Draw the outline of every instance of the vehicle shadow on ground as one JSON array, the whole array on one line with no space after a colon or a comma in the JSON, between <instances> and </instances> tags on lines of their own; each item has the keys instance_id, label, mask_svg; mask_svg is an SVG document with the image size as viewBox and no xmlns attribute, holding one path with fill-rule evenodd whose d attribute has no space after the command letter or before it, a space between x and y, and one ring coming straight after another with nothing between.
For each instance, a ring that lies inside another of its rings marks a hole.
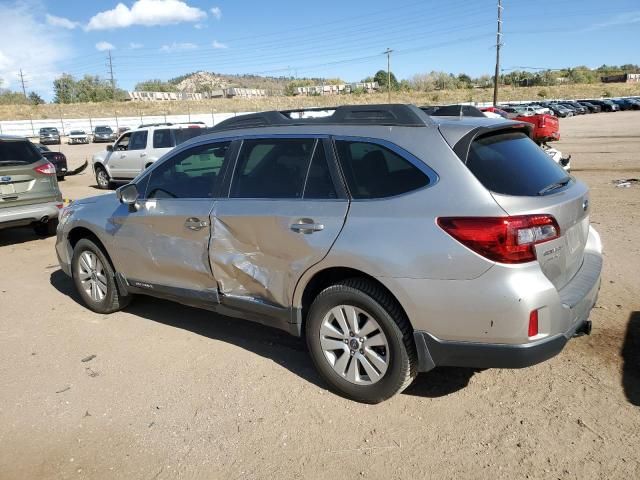
<instances>
[{"instance_id":1,"label":"vehicle shadow on ground","mask_svg":"<svg viewBox=\"0 0 640 480\"><path fill-rule=\"evenodd\" d=\"M419 374L410 387L403 392L407 395L434 398L446 396L454 393L467 387L471 378L478 370L470 368L452 367L438 367L428 372Z\"/></svg>"},{"instance_id":2,"label":"vehicle shadow on ground","mask_svg":"<svg viewBox=\"0 0 640 480\"><path fill-rule=\"evenodd\" d=\"M155 322L189 331L208 338L232 344L269 359L309 382L323 389L329 388L317 373L309 356L304 339L294 337L281 331L252 322L224 316L205 310L186 306L173 302L140 295L126 308L126 312ZM464 388L473 374L475 370L455 368L441 368L428 373L420 374L411 386L404 392L410 396L441 397ZM76 302L82 305L82 301L76 290L73 281L59 269L51 273L50 280L53 287Z\"/></svg>"},{"instance_id":3,"label":"vehicle shadow on ground","mask_svg":"<svg viewBox=\"0 0 640 480\"><path fill-rule=\"evenodd\" d=\"M49 237L36 235L32 227L21 227L19 228L13 228L0 230L0 247L15 245L36 241L42 241L47 239Z\"/></svg>"},{"instance_id":4,"label":"vehicle shadow on ground","mask_svg":"<svg viewBox=\"0 0 640 480\"><path fill-rule=\"evenodd\" d=\"M627 398L632 405L640 406L640 311L635 311L630 314L629 320L621 354L623 360L622 379L622 385Z\"/></svg>"}]
</instances>

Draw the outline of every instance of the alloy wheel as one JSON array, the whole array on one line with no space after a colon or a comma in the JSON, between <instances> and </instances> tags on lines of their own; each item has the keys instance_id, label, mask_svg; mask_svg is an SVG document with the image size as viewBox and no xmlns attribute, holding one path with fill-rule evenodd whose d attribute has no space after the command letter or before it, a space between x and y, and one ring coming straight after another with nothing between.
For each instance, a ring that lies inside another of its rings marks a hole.
<instances>
[{"instance_id":1,"label":"alloy wheel","mask_svg":"<svg viewBox=\"0 0 640 480\"><path fill-rule=\"evenodd\" d=\"M80 256L78 264L79 271L78 276L85 293L95 302L100 302L104 300L108 292L107 280L102 263L94 253L90 251L84 251Z\"/></svg>"},{"instance_id":2,"label":"alloy wheel","mask_svg":"<svg viewBox=\"0 0 640 480\"><path fill-rule=\"evenodd\" d=\"M349 382L360 385L370 385L378 382L385 374L389 365L389 346L388 341L378 322L371 315L359 308L349 305L338 305L330 310L323 318L320 333L320 343L325 358L336 373Z\"/></svg>"}]
</instances>

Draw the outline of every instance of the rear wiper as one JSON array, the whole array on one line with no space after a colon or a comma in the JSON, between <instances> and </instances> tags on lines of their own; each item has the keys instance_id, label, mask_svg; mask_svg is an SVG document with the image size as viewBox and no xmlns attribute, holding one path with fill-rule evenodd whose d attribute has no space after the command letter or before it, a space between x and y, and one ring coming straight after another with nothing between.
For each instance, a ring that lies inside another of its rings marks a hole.
<instances>
[{"instance_id":1,"label":"rear wiper","mask_svg":"<svg viewBox=\"0 0 640 480\"><path fill-rule=\"evenodd\" d=\"M549 192L565 186L570 182L571 178L572 177L567 177L564 180L557 182L551 184L539 191L538 194L540 196L544 195Z\"/></svg>"}]
</instances>

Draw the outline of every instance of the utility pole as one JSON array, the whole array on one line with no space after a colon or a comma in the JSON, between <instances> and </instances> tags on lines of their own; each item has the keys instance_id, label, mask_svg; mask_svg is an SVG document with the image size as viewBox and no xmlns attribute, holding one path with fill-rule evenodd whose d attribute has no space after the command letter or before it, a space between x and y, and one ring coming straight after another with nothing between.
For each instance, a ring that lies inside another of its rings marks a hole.
<instances>
[{"instance_id":1,"label":"utility pole","mask_svg":"<svg viewBox=\"0 0 640 480\"><path fill-rule=\"evenodd\" d=\"M23 93L24 97L27 98L25 83L24 75L22 69L20 69L20 73L19 74L21 82Z\"/></svg>"},{"instance_id":2,"label":"utility pole","mask_svg":"<svg viewBox=\"0 0 640 480\"><path fill-rule=\"evenodd\" d=\"M115 100L115 81L113 72L113 68L111 50L108 50L108 66L109 70L110 80L112 91L112 100L116 101Z\"/></svg>"},{"instance_id":3,"label":"utility pole","mask_svg":"<svg viewBox=\"0 0 640 480\"><path fill-rule=\"evenodd\" d=\"M496 50L496 59L494 80L494 84L493 105L497 107L498 97L498 86L500 70L500 49L502 45L502 0L498 0L497 25Z\"/></svg>"},{"instance_id":4,"label":"utility pole","mask_svg":"<svg viewBox=\"0 0 640 480\"><path fill-rule=\"evenodd\" d=\"M387 82L388 100L389 105L391 102L391 82L390 61L390 56L393 51L392 49L388 48L387 48L385 52L382 52L387 55Z\"/></svg>"}]
</instances>

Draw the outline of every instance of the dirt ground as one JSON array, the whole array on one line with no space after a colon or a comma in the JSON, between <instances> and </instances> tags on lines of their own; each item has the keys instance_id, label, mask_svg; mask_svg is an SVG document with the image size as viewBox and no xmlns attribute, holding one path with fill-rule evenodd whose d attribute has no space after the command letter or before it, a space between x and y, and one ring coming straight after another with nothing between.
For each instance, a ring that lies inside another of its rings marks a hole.
<instances>
[{"instance_id":1,"label":"dirt ground","mask_svg":"<svg viewBox=\"0 0 640 480\"><path fill-rule=\"evenodd\" d=\"M599 301L592 315L593 335L573 339L561 354L547 362L525 370L475 370L445 367L423 375L403 394L375 407L355 403L330 393L315 372L301 341L265 327L154 299L140 297L126 311L108 316L94 314L79 304L71 282L58 268L52 239L38 239L27 229L0 232L0 479L71 478L143 478L148 479L211 478L485 478L640 479L640 186L616 189L611 180L640 176L640 112L623 112L562 119L560 150L571 154L575 175L591 185L592 221L601 234L605 250L605 268ZM66 198L97 194L90 172L60 183ZM61 146L74 168L99 146Z\"/></svg>"}]
</instances>

